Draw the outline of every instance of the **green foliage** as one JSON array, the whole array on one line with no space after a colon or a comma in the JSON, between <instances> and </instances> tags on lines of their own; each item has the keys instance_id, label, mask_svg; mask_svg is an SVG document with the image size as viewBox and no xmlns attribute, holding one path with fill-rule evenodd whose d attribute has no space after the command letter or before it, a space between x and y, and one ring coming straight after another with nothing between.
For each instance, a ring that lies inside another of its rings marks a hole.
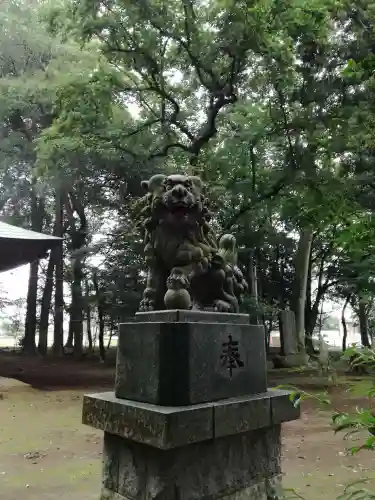
<instances>
[{"instance_id":1,"label":"green foliage","mask_svg":"<svg viewBox=\"0 0 375 500\"><path fill-rule=\"evenodd\" d=\"M350 414L345 412L338 412L333 415L333 421L335 432L347 431L346 437L356 434L362 431L367 431L369 435L361 445L350 448L350 452L354 454L363 449L373 450L375 443L375 422L374 409L371 405L375 394L375 383L371 380L366 380L362 382L355 383L351 391L354 395L365 397L369 400L370 408L368 409L358 408L354 414ZM357 367L365 367L372 370L375 366L375 350L363 348L359 350L355 347L351 347L344 353L343 358L349 360L352 368Z\"/></svg>"},{"instance_id":2,"label":"green foliage","mask_svg":"<svg viewBox=\"0 0 375 500\"><path fill-rule=\"evenodd\" d=\"M143 261L136 256L140 244L130 222L132 199L140 195L139 180L161 169L196 172L212 185L216 232L233 231L238 239L240 264L246 275L250 275L250 253L257 270L257 295L244 302L243 310L257 316L270 331L277 327L278 312L288 306L296 311L299 297L297 256L300 250L300 235L312 230L313 240L308 262L305 325L307 337L312 336L321 304L328 295L338 301L350 297L350 304L356 314L365 311L370 328L373 315L374 233L372 179L373 165L372 154L373 108L372 3L364 1L359 12L354 3L328 0L290 1L283 5L273 0L246 2L210 1L206 3L144 0L133 4L120 0L105 3L88 0L39 3L35 9L25 2L13 2L2 18L11 27L18 18L26 20L15 29L2 31L1 39L4 50L0 82L0 114L3 124L0 148L0 193L2 214L18 224L31 225L32 197L43 200L43 228L52 231L55 187L67 193L63 201L66 259L84 255L85 279L93 272L92 258L96 252L101 263L96 275L108 298L107 310L115 299L116 279L120 280L122 314L116 306L116 318L135 309L139 290L132 280L137 266L143 270ZM78 211L88 219L84 246L76 249L72 240L78 229ZM97 226L108 224L100 245L92 242ZM80 200L81 209L70 210L68 200ZM65 278L73 279L72 267L69 263ZM48 17L50 24L48 32L44 23Z\"/></svg>"},{"instance_id":3,"label":"green foliage","mask_svg":"<svg viewBox=\"0 0 375 500\"><path fill-rule=\"evenodd\" d=\"M337 500L375 500L375 493L370 492L367 488L364 487L368 481L366 480L361 480L350 484L345 488L344 493L337 498ZM358 488L361 484L362 486L359 490Z\"/></svg>"},{"instance_id":4,"label":"green foliage","mask_svg":"<svg viewBox=\"0 0 375 500\"><path fill-rule=\"evenodd\" d=\"M141 195L140 180L160 171L188 171L202 176L212 187L214 226L219 233L231 230L237 235L240 265L248 277L257 270L256 288L242 306L244 311L260 319L269 332L277 327L279 311L289 306L295 311L300 295L297 277L306 277L305 328L308 338L313 332L323 299L346 300L360 319L361 329L374 326L375 223L374 214L374 46L374 4L370 1L315 0L279 2L274 0L185 2L174 0L109 1L70 0L50 3L10 1L0 15L2 21L0 71L0 214L18 225L35 226L35 211L40 215L42 230L51 231L55 221L56 192L62 199L65 268L64 281L74 286L76 303L66 294L66 309L75 322L74 311L93 308L92 320L98 324L100 311L107 332L137 310L145 278L141 239L132 222L133 201ZM350 450L373 449L375 421L371 408L333 415L335 431L349 433L368 432L363 444ZM373 349L350 349L344 353L352 368L374 369L375 357ZM298 276L297 258L302 237L309 230L314 234L306 276ZM289 387L294 405L311 398L328 408L328 394L313 394ZM354 483L344 491L341 500L375 498L365 487ZM371 381L353 385L352 393L373 400L375 389ZM328 356L319 368L335 378ZM18 332L21 322L19 318L10 325L11 332ZM88 286L82 298L82 283Z\"/></svg>"},{"instance_id":5,"label":"green foliage","mask_svg":"<svg viewBox=\"0 0 375 500\"><path fill-rule=\"evenodd\" d=\"M371 404L375 394L375 385L372 379L366 379L362 381L354 383L350 390L351 395L365 397L370 401L370 409L357 408L354 413L340 412L336 411L332 417L334 432L341 432L345 430L344 439L348 439L359 433L362 438L364 431L367 435L361 444L350 447L348 451L352 454L356 454L364 450L368 450L373 451L375 444L375 421L374 410ZM375 498L375 493L366 487L369 480L365 478L348 484L345 488L343 493L337 497L337 500L371 500ZM299 405L302 401L308 399L315 400L321 408L326 410L331 407L330 400L326 393L318 394L312 394L291 386L285 385L277 387L291 391L290 399L295 406ZM375 365L375 352L371 349L363 349L359 350L355 347L351 347L341 356L357 366L365 366L372 370ZM299 498L304 498L292 489L284 489L282 498L288 499Z\"/></svg>"},{"instance_id":6,"label":"green foliage","mask_svg":"<svg viewBox=\"0 0 375 500\"><path fill-rule=\"evenodd\" d=\"M295 407L297 407L305 400L312 400L319 404L322 409L327 409L331 403L326 391L319 393L312 393L302 390L290 385L280 385L275 388L278 389L282 389L290 391L290 395L289 398ZM295 370L298 371L298 369Z\"/></svg>"},{"instance_id":7,"label":"green foliage","mask_svg":"<svg viewBox=\"0 0 375 500\"><path fill-rule=\"evenodd\" d=\"M367 367L371 369L375 368L375 350L368 348L363 348L359 349L354 346L349 347L343 354L343 358L350 361L351 367L363 366Z\"/></svg>"},{"instance_id":8,"label":"green foliage","mask_svg":"<svg viewBox=\"0 0 375 500\"><path fill-rule=\"evenodd\" d=\"M136 170L155 171L163 159L166 169L191 170L214 184L218 231L230 229L238 234L242 267L247 268L247 250L254 248L261 296L244 305L250 313L254 308L270 329L276 324L278 311L288 304L295 309L298 294L295 261L298 244L294 235L307 227L313 229L314 237L310 261L306 310L306 332L312 334L320 305L327 293L336 298L353 294L352 307L371 293L372 241L363 219L368 205L368 167L353 168L359 153L350 139L357 133L348 117L353 109L355 95L365 96L360 88L366 75L359 75L360 60L350 36L362 34L349 4L328 1L290 2L281 8L277 2L207 2L203 4L144 0L132 5L119 0L105 5L99 2L79 0L54 6L50 13L51 27L65 36L73 35L86 42L85 63L60 79L54 102L54 120L38 142L38 163L42 172L74 180L83 174L91 179L110 175L116 182L129 182ZM350 231L353 221L360 221L359 231ZM311 286L314 277L319 283L315 294ZM343 30L348 36L336 36L336 30Z\"/></svg>"}]
</instances>

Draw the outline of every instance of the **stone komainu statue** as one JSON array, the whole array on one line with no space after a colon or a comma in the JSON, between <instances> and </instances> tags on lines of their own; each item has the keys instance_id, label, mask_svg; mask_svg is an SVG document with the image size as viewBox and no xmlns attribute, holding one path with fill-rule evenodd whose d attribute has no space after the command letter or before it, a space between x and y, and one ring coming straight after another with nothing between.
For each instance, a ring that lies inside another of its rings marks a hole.
<instances>
[{"instance_id":1,"label":"stone komainu statue","mask_svg":"<svg viewBox=\"0 0 375 500\"><path fill-rule=\"evenodd\" d=\"M237 264L236 241L233 235L224 235L218 244L209 223L211 218L208 200L205 195L203 183L199 177L180 175L155 175L147 181L143 181L142 185L148 192L138 203L137 221L144 235L144 251L148 269L147 283L140 306L141 311L172 309L190 309L211 310L223 312L238 312L241 297L247 289L247 284Z\"/></svg>"}]
</instances>

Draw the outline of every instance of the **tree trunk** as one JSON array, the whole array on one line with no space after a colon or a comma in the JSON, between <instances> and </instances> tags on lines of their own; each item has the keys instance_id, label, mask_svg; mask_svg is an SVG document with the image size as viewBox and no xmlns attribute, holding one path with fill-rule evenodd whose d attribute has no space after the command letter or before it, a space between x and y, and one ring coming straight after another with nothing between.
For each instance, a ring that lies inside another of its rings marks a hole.
<instances>
[{"instance_id":1,"label":"tree trunk","mask_svg":"<svg viewBox=\"0 0 375 500\"><path fill-rule=\"evenodd\" d=\"M308 278L308 282L306 299L305 314L305 323L306 337L312 336L315 327L317 322L319 313L319 309L326 294L329 288L330 283L327 279L323 282L324 272L324 266L326 262L326 255L321 259L318 276L317 290L314 302L312 302L311 297L311 284L312 280L311 257L311 251L310 253L310 258Z\"/></svg>"},{"instance_id":2,"label":"tree trunk","mask_svg":"<svg viewBox=\"0 0 375 500\"><path fill-rule=\"evenodd\" d=\"M88 349L91 353L93 350L93 339L92 335L91 318L91 309L89 305L86 309L86 315L87 333L88 345Z\"/></svg>"},{"instance_id":3,"label":"tree trunk","mask_svg":"<svg viewBox=\"0 0 375 500\"><path fill-rule=\"evenodd\" d=\"M321 304L323 296L318 295L310 310L306 312L305 318L306 324L305 322L306 336L308 337L312 337L312 335L316 326L318 320L319 312L319 308Z\"/></svg>"},{"instance_id":4,"label":"tree trunk","mask_svg":"<svg viewBox=\"0 0 375 500\"><path fill-rule=\"evenodd\" d=\"M105 328L104 315L103 301L98 282L97 277L94 273L93 280L94 287L96 294L97 305L99 324L99 350L100 360L104 362L106 353L104 343L104 332Z\"/></svg>"},{"instance_id":5,"label":"tree trunk","mask_svg":"<svg viewBox=\"0 0 375 500\"><path fill-rule=\"evenodd\" d=\"M64 318L63 281L63 247L61 243L54 250L54 259L56 264L55 271L55 297L54 320L54 334L53 353L58 356L62 356L64 352L63 348L64 334L63 324ZM55 217L56 225L56 236L61 237L63 236L63 209L62 194L60 190L57 190L55 203L56 205L56 213Z\"/></svg>"},{"instance_id":6,"label":"tree trunk","mask_svg":"<svg viewBox=\"0 0 375 500\"><path fill-rule=\"evenodd\" d=\"M254 250L249 250L248 270L249 290L250 294L252 307L253 311L250 315L250 320L251 324L259 324L259 316L258 314L259 310L258 286L257 271L256 260L254 254Z\"/></svg>"},{"instance_id":7,"label":"tree trunk","mask_svg":"<svg viewBox=\"0 0 375 500\"><path fill-rule=\"evenodd\" d=\"M315 326L319 307L318 307L316 311L315 322L313 317L314 311L313 313L313 308L315 304L312 304L312 256L310 251L307 281L306 291L305 314L305 327L306 335L312 335L313 330Z\"/></svg>"},{"instance_id":8,"label":"tree trunk","mask_svg":"<svg viewBox=\"0 0 375 500\"><path fill-rule=\"evenodd\" d=\"M100 361L104 361L106 356L106 352L104 344L104 333L105 329L104 316L102 308L102 306L98 304L99 329L99 336L98 340L99 342L99 347Z\"/></svg>"},{"instance_id":9,"label":"tree trunk","mask_svg":"<svg viewBox=\"0 0 375 500\"><path fill-rule=\"evenodd\" d=\"M74 341L74 346L73 348L75 357L81 357L83 353L83 315L84 305L82 285L83 277L83 257L82 248L86 245L87 231L87 221L84 207L81 202L80 193L81 184L76 186L76 194L70 191L66 201L66 208L69 219L69 233L71 238L72 264L73 279L71 286L71 292L72 300L70 308L70 318ZM79 218L79 226L77 229L75 213Z\"/></svg>"},{"instance_id":10,"label":"tree trunk","mask_svg":"<svg viewBox=\"0 0 375 500\"><path fill-rule=\"evenodd\" d=\"M25 321L25 331L23 349L24 353L32 354L36 352L36 345L35 340L37 324L37 304L38 282L39 259L30 264L27 299L27 305ZM31 229L38 232L42 231L44 212L44 203L42 199L38 199L35 190L36 179L33 177L31 188Z\"/></svg>"},{"instance_id":11,"label":"tree trunk","mask_svg":"<svg viewBox=\"0 0 375 500\"><path fill-rule=\"evenodd\" d=\"M88 281L86 281L85 287L86 295L85 299L86 319L86 325L88 344L88 348L91 353L93 349L92 327L91 326L91 317L90 296L90 291Z\"/></svg>"},{"instance_id":12,"label":"tree trunk","mask_svg":"<svg viewBox=\"0 0 375 500\"><path fill-rule=\"evenodd\" d=\"M311 228L308 228L301 231L299 243L295 259L295 272L294 295L294 310L296 318L296 327L298 346L300 352L305 352L305 308L308 279L309 264L313 237L313 232Z\"/></svg>"},{"instance_id":13,"label":"tree trunk","mask_svg":"<svg viewBox=\"0 0 375 500\"><path fill-rule=\"evenodd\" d=\"M361 340L362 346L367 347L371 347L370 340L369 342L369 337L368 318L366 308L366 301L362 299L359 299L359 306L358 311L359 321Z\"/></svg>"},{"instance_id":14,"label":"tree trunk","mask_svg":"<svg viewBox=\"0 0 375 500\"><path fill-rule=\"evenodd\" d=\"M312 260L311 249L310 251L309 262L308 267L306 287L306 296L304 317L305 325L304 324L305 332L305 346L307 351L312 353L314 352L314 348L312 336L316 323L319 311L319 306L320 300L317 296L317 298L312 305Z\"/></svg>"},{"instance_id":15,"label":"tree trunk","mask_svg":"<svg viewBox=\"0 0 375 500\"><path fill-rule=\"evenodd\" d=\"M341 321L343 329L343 334L342 347L343 353L347 348L347 339L348 331L345 316L345 312L350 300L351 296L349 295L345 298L345 302L342 309L341 317Z\"/></svg>"},{"instance_id":16,"label":"tree trunk","mask_svg":"<svg viewBox=\"0 0 375 500\"><path fill-rule=\"evenodd\" d=\"M82 266L79 258L75 258L73 265L73 275L74 277L72 285L71 319L74 339L74 356L81 357L83 353L83 306L82 283Z\"/></svg>"},{"instance_id":17,"label":"tree trunk","mask_svg":"<svg viewBox=\"0 0 375 500\"><path fill-rule=\"evenodd\" d=\"M49 318L51 306L53 287L53 275L55 266L54 259L54 255L52 251L50 255L46 275L46 280L44 288L43 293L41 304L41 308L39 328L39 334L38 349L39 353L45 356L48 350L48 336Z\"/></svg>"},{"instance_id":18,"label":"tree trunk","mask_svg":"<svg viewBox=\"0 0 375 500\"><path fill-rule=\"evenodd\" d=\"M65 353L68 354L72 354L73 352L74 341L74 337L73 318L71 312L71 305L69 308L69 318L68 335L67 340L65 344Z\"/></svg>"},{"instance_id":19,"label":"tree trunk","mask_svg":"<svg viewBox=\"0 0 375 500\"><path fill-rule=\"evenodd\" d=\"M111 345L112 340L114 332L113 329L112 325L111 327L109 337L107 345L107 348L106 348L108 351Z\"/></svg>"},{"instance_id":20,"label":"tree trunk","mask_svg":"<svg viewBox=\"0 0 375 500\"><path fill-rule=\"evenodd\" d=\"M30 263L27 299L27 305L25 323L25 332L23 346L23 352L30 354L34 354L36 351L36 345L35 341L37 322L37 301L38 279L39 260Z\"/></svg>"}]
</instances>

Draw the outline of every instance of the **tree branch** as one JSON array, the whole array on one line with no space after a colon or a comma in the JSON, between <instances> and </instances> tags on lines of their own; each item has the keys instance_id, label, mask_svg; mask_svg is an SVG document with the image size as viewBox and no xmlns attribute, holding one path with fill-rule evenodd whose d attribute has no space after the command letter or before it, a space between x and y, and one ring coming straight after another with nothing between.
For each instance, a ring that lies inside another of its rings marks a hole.
<instances>
[{"instance_id":1,"label":"tree branch","mask_svg":"<svg viewBox=\"0 0 375 500\"><path fill-rule=\"evenodd\" d=\"M171 143L166 145L159 151L155 153L152 153L148 158L149 160L161 157L165 157L168 153L170 149L181 149L186 152L190 153L190 148L178 142L174 143Z\"/></svg>"},{"instance_id":2,"label":"tree branch","mask_svg":"<svg viewBox=\"0 0 375 500\"><path fill-rule=\"evenodd\" d=\"M286 186L289 180L290 175L285 174L266 192L261 195L252 196L251 199L238 210L236 214L233 215L225 225L225 230L230 230L234 224L254 206L259 203L266 200L274 197L280 193Z\"/></svg>"}]
</instances>

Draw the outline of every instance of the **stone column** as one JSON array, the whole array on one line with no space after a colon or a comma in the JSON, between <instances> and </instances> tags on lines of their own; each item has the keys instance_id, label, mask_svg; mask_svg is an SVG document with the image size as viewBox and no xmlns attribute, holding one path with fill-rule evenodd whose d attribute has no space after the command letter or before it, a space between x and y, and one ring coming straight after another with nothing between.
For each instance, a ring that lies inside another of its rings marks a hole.
<instances>
[{"instance_id":1,"label":"stone column","mask_svg":"<svg viewBox=\"0 0 375 500\"><path fill-rule=\"evenodd\" d=\"M100 500L159 500L228 499L275 500L279 498L281 445L280 434L282 422L299 418L299 412L290 401L288 391L267 390L264 330L261 326L250 326L246 315L196 312L192 311L161 311L152 313L138 313L134 322L121 325L117 361L115 391L84 396L83 423L104 430L103 480Z\"/></svg>"}]
</instances>

